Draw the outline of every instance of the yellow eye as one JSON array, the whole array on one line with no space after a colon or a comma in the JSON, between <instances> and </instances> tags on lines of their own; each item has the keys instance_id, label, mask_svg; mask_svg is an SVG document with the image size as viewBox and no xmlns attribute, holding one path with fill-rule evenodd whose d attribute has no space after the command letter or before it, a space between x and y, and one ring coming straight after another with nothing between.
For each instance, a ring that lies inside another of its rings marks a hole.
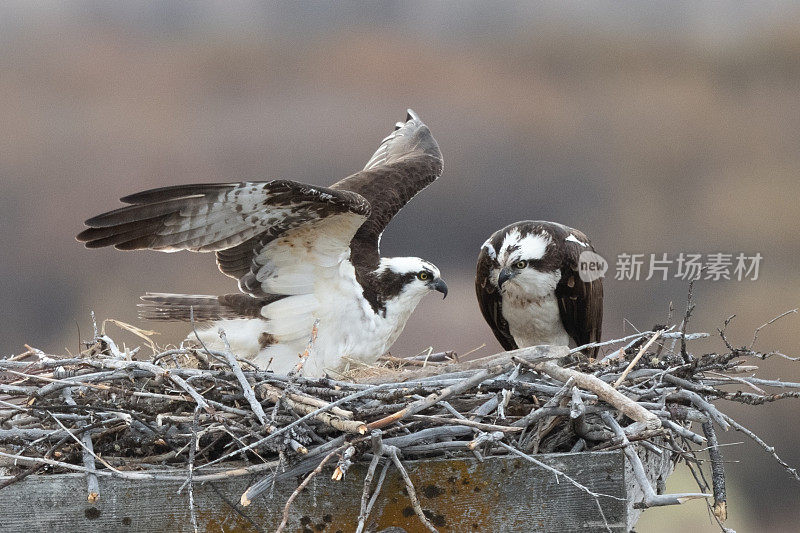
<instances>
[{"instance_id":1,"label":"yellow eye","mask_svg":"<svg viewBox=\"0 0 800 533\"><path fill-rule=\"evenodd\" d=\"M418 279L422 281L426 281L430 279L431 279L431 274L426 271L422 271L417 274Z\"/></svg>"},{"instance_id":2,"label":"yellow eye","mask_svg":"<svg viewBox=\"0 0 800 533\"><path fill-rule=\"evenodd\" d=\"M519 270L526 268L526 267L528 263L524 259L513 264L513 268Z\"/></svg>"}]
</instances>

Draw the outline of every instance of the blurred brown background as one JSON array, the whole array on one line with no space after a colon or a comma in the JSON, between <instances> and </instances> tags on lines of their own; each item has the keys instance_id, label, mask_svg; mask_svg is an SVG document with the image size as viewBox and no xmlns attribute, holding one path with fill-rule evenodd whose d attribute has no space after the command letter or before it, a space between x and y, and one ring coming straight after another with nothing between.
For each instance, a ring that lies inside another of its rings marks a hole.
<instances>
[{"instance_id":1,"label":"blurred brown background","mask_svg":"<svg viewBox=\"0 0 800 533\"><path fill-rule=\"evenodd\" d=\"M617 253L760 252L764 257L758 281L704 281L696 286L698 308L690 330L714 332L728 315L738 315L728 331L735 345L749 344L754 328L800 302L798 223L800 182L800 4L767 0L746 8L737 2L561 2L541 4L456 2L306 3L195 2L187 3L92 2L32 4L14 1L0 5L0 260L1 355L21 352L25 342L50 351L78 350L79 337L90 337L90 312L150 328L136 319L135 302L143 291L214 293L235 290L235 283L217 272L211 255L86 250L73 239L87 217L118 206L117 197L147 188L182 183L282 177L326 185L361 168L382 138L411 106L431 128L445 155L445 175L397 216L382 240L384 255L420 255L440 265L451 288L449 299L426 298L392 352L405 356L432 346L464 353L485 343L484 356L500 349L479 315L472 288L474 262L481 244L495 229L524 218L552 219L585 230L613 268ZM729 526L742 531L796 531L800 516L800 486L750 441L724 449L729 464ZM682 315L688 286L684 281L614 281L606 281L606 339L666 322L670 301ZM759 408L730 407L732 415L763 436L791 464L800 465L798 402ZM639 531L717 531L700 501L679 508L647 511ZM760 333L759 346L800 356L799 318L791 315ZM771 360L761 364L761 376L800 381L800 364ZM166 330L159 342L177 341L186 326ZM742 434L722 434L723 442L744 442ZM716 337L700 347L713 351L723 346ZM679 490L686 473L678 473L669 489ZM137 338L111 333L135 346Z\"/></svg>"}]
</instances>

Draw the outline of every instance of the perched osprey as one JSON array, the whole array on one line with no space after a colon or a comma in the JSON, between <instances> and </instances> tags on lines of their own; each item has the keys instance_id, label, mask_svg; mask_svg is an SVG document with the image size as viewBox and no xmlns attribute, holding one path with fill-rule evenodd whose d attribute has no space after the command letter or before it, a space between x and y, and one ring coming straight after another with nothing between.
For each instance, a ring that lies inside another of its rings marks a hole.
<instances>
[{"instance_id":1,"label":"perched osprey","mask_svg":"<svg viewBox=\"0 0 800 533\"><path fill-rule=\"evenodd\" d=\"M569 345L571 340L576 346L599 341L601 335L603 290L602 279L584 281L579 274L579 258L584 251L595 253L592 245L582 232L557 223L542 221L522 221L510 225L494 233L483 245L478 259L476 281L476 292L482 313L501 345L507 350L542 344ZM589 355L595 357L596 349L589 350Z\"/></svg>"},{"instance_id":2,"label":"perched osprey","mask_svg":"<svg viewBox=\"0 0 800 533\"><path fill-rule=\"evenodd\" d=\"M447 295L447 287L435 265L416 257L380 258L379 249L380 236L392 218L411 199L441 175L443 162L437 142L416 114L410 109L405 123L398 123L362 170L326 188L285 180L215 184L178 185L140 192L120 199L129 205L86 220L87 228L76 237L90 248L112 246L121 250L149 249L170 252L184 250L215 253L219 270L237 280L241 294L206 296L149 293L142 297L140 315L145 319L217 321L199 333L207 347L222 348L217 329L222 326L234 352L251 359L258 366L284 373L296 367L316 322L317 338L302 371L306 376L319 376L340 366L343 356L371 363L394 343L421 298L433 289Z\"/></svg>"}]
</instances>

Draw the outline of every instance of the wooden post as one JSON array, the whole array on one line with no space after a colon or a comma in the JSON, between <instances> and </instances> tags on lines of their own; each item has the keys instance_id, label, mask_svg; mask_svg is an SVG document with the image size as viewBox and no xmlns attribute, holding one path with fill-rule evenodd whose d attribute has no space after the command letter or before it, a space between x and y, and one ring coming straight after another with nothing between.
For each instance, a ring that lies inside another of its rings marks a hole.
<instances>
[{"instance_id":1,"label":"wooden post","mask_svg":"<svg viewBox=\"0 0 800 533\"><path fill-rule=\"evenodd\" d=\"M602 514L595 499L560 476L518 457L492 457L480 462L475 459L442 459L405 461L425 515L439 531L466 532L530 532L535 531L628 532L639 515L632 508L630 489L635 483L626 475L624 454L619 451L539 455L535 457L604 496L599 498ZM187 493L176 494L182 482L146 482L100 477L100 499L93 504L87 503L83 474L33 475L0 491L0 531L32 533L38 531L191 531ZM194 485L194 500L199 530L272 531L280 524L285 501L297 486L296 479L277 483L271 499L268 492L244 509L238 504L241 493L254 481L246 476L224 481ZM331 481L333 464L323 470L294 501L286 531L352 532L357 525L366 465L354 464L343 481ZM422 530L397 470L392 467L367 524L370 532L396 525L410 533Z\"/></svg>"}]
</instances>

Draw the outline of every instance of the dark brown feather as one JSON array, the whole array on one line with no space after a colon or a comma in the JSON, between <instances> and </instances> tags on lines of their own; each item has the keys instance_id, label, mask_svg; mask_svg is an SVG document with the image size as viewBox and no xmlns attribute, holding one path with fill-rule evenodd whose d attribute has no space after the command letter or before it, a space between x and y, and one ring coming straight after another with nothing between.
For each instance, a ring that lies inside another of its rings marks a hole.
<instances>
[{"instance_id":1,"label":"dark brown feather","mask_svg":"<svg viewBox=\"0 0 800 533\"><path fill-rule=\"evenodd\" d=\"M555 289L563 326L577 346L600 341L602 329L603 309L603 287L602 278L589 282L584 281L579 277L578 264L580 253L586 250L595 251L588 239L585 235L577 230L571 230L572 234L588 245L584 248L577 243L561 240L563 244L563 262L561 268L561 278ZM591 357L596 357L599 348L595 347L585 351Z\"/></svg>"},{"instance_id":2,"label":"dark brown feather","mask_svg":"<svg viewBox=\"0 0 800 533\"><path fill-rule=\"evenodd\" d=\"M490 276L493 269L499 268L496 258L492 257L486 248L482 247L478 258L475 287L480 309L484 318L498 341L505 350L513 350L519 348L509 330L509 326L502 313L502 299L498 287L491 281ZM500 232L496 232L488 241L493 244L495 249L499 248L499 243L503 241Z\"/></svg>"},{"instance_id":3,"label":"dark brown feather","mask_svg":"<svg viewBox=\"0 0 800 533\"><path fill-rule=\"evenodd\" d=\"M253 264L253 257L264 245L262 241L262 234L248 240L234 247L215 252L217 265L220 271L229 276L237 279L241 278L250 271Z\"/></svg>"},{"instance_id":4,"label":"dark brown feather","mask_svg":"<svg viewBox=\"0 0 800 533\"><path fill-rule=\"evenodd\" d=\"M181 198L193 195L205 195L226 190L240 184L236 182L226 183L190 184L168 186L150 189L122 197L120 201L130 204L140 204L151 203L176 198Z\"/></svg>"},{"instance_id":5,"label":"dark brown feather","mask_svg":"<svg viewBox=\"0 0 800 533\"><path fill-rule=\"evenodd\" d=\"M358 263L357 270L370 271L378 267L379 259L379 237L394 216L417 194L440 176L443 169L443 161L439 147L428 128L410 109L406 122L401 125L383 141L364 170L343 179L332 185L331 189L352 191L362 196L371 204L371 215L359 229L352 243L354 263Z\"/></svg>"},{"instance_id":6,"label":"dark brown feather","mask_svg":"<svg viewBox=\"0 0 800 533\"><path fill-rule=\"evenodd\" d=\"M156 293L147 293L141 297L142 303L138 304L140 319L159 321L191 321L204 322L222 319L247 318L260 318L261 307L284 297L274 295L269 298L254 298L246 294L236 293L219 296L203 295L191 295Z\"/></svg>"},{"instance_id":7,"label":"dark brown feather","mask_svg":"<svg viewBox=\"0 0 800 533\"><path fill-rule=\"evenodd\" d=\"M185 185L155 189L128 196L123 199L134 204L93 217L86 221L88 228L76 237L90 248L113 246L122 250L146 249L208 251L217 251L220 269L226 274L239 278L249 272L252 258L257 251L273 239L303 224L341 213L352 213L368 217L369 205L362 197L351 192L311 186L286 180L276 180L269 182L246 182L230 184L207 184Z\"/></svg>"}]
</instances>

